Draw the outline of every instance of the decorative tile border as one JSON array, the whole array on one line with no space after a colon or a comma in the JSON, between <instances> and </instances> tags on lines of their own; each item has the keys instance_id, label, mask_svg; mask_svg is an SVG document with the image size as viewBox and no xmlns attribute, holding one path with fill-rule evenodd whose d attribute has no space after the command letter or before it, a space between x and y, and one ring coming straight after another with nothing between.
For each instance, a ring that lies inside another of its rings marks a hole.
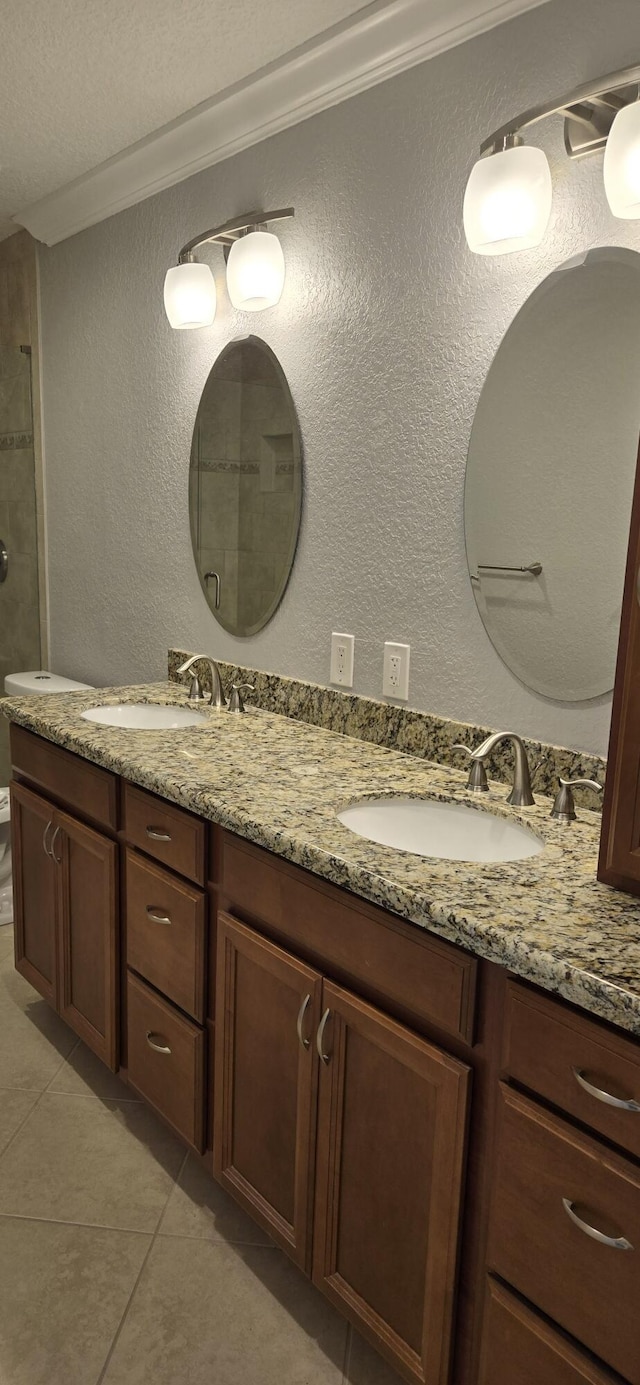
<instances>
[{"instance_id":1,"label":"decorative tile border","mask_svg":"<svg viewBox=\"0 0 640 1385\"><path fill-rule=\"evenodd\" d=\"M33 433L28 433L20 432L18 433L8 433L0 434L0 451L17 450L27 449L33 447Z\"/></svg>"},{"instance_id":2,"label":"decorative tile border","mask_svg":"<svg viewBox=\"0 0 640 1385\"><path fill-rule=\"evenodd\" d=\"M477 744L496 729L458 722L417 710L403 708L351 693L343 693L327 687L217 660L225 687L229 688L233 682L249 682L255 687L249 701L265 710L348 736L439 763L464 768L465 757L451 748L457 743ZM604 782L606 759L524 738L531 766L534 791L551 796L555 794L559 778L589 778ZM513 752L506 743L497 748L490 758L489 771L492 778L511 784L513 775ZM189 652L171 649L168 655L168 674L170 681L181 682L177 674L177 667L190 656ZM601 808L601 798L588 791L575 790L576 803L593 810ZM204 663L199 671L203 687L210 689L209 673Z\"/></svg>"}]
</instances>

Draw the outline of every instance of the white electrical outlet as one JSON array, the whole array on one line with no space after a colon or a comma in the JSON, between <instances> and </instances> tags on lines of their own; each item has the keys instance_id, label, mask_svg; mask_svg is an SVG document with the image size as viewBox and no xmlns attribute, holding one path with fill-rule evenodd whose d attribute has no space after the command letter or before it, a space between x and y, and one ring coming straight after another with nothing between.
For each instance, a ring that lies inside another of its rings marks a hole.
<instances>
[{"instance_id":1,"label":"white electrical outlet","mask_svg":"<svg viewBox=\"0 0 640 1385\"><path fill-rule=\"evenodd\" d=\"M383 676L383 695L400 700L408 700L409 694L410 645L390 642L385 642L384 647Z\"/></svg>"},{"instance_id":2,"label":"white electrical outlet","mask_svg":"<svg viewBox=\"0 0 640 1385\"><path fill-rule=\"evenodd\" d=\"M350 634L333 632L331 640L330 683L349 688L353 688L354 660L354 636Z\"/></svg>"}]
</instances>

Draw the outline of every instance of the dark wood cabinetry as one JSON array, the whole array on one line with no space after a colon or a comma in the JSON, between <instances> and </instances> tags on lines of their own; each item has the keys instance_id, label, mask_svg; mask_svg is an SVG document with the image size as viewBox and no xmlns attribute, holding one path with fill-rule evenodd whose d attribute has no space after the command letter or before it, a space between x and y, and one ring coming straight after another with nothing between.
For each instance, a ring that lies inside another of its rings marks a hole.
<instances>
[{"instance_id":1,"label":"dark wood cabinetry","mask_svg":"<svg viewBox=\"0 0 640 1385\"><path fill-rule=\"evenodd\" d=\"M224 913L218 917L218 932L216 1064L214 1088L214 1171L220 1180L261 1223L302 1269L310 1271L312 1199L316 1121L316 1094L319 1058L313 1040L320 1020L321 975L290 954Z\"/></svg>"},{"instance_id":2,"label":"dark wood cabinetry","mask_svg":"<svg viewBox=\"0 0 640 1385\"><path fill-rule=\"evenodd\" d=\"M19 784L12 784L12 813L16 892L15 956L17 969L58 1009L62 1017L112 1070L117 1070L118 1028L117 966L119 919L117 894L118 864L116 843L53 806L49 801Z\"/></svg>"},{"instance_id":3,"label":"dark wood cabinetry","mask_svg":"<svg viewBox=\"0 0 640 1385\"><path fill-rule=\"evenodd\" d=\"M313 1280L410 1380L445 1385L448 1369L462 1184L469 1069L366 1002L335 985L287 951L223 913L218 918L218 983L214 1139L214 1169L223 1184L256 1216L301 1267L310 1270L313 1231Z\"/></svg>"},{"instance_id":4,"label":"dark wood cabinetry","mask_svg":"<svg viewBox=\"0 0 640 1385\"><path fill-rule=\"evenodd\" d=\"M17 968L108 1065L116 1070L122 1038L122 1078L147 1100L221 1183L409 1383L434 1385L640 1385L640 1043L634 1038L238 837L14 726L12 799Z\"/></svg>"},{"instance_id":5,"label":"dark wood cabinetry","mask_svg":"<svg viewBox=\"0 0 640 1385\"><path fill-rule=\"evenodd\" d=\"M457 1265L458 1225L462 1193L469 1068L355 996L325 980L322 995L323 1015L316 1039L321 1062L314 1231L314 1281L409 1379L443 1385L449 1378L450 1339Z\"/></svg>"}]
</instances>

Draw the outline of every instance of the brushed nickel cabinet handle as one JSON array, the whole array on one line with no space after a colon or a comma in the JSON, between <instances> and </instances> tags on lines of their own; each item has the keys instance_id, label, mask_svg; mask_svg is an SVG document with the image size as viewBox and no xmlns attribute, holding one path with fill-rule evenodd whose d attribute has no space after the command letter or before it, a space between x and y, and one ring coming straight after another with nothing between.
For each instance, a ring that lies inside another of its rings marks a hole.
<instances>
[{"instance_id":1,"label":"brushed nickel cabinet handle","mask_svg":"<svg viewBox=\"0 0 640 1385\"><path fill-rule=\"evenodd\" d=\"M308 992L303 999L300 1008L297 1019L297 1032L300 1044L307 1051L310 1046L310 1038L303 1036L303 1024L306 1012L311 1002L311 996Z\"/></svg>"},{"instance_id":2,"label":"brushed nickel cabinet handle","mask_svg":"<svg viewBox=\"0 0 640 1385\"><path fill-rule=\"evenodd\" d=\"M574 1224L585 1234L599 1243L608 1247L620 1250L632 1250L633 1246L624 1236L612 1237L605 1234L581 1219L574 1210L574 1205L571 1200L563 1197L562 1204L565 1211Z\"/></svg>"},{"instance_id":3,"label":"brushed nickel cabinet handle","mask_svg":"<svg viewBox=\"0 0 640 1385\"><path fill-rule=\"evenodd\" d=\"M61 865L62 858L58 858L55 853L55 845L57 838L61 831L60 825L55 827L51 840L50 847L50 854L52 859L57 865Z\"/></svg>"},{"instance_id":4,"label":"brushed nickel cabinet handle","mask_svg":"<svg viewBox=\"0 0 640 1385\"><path fill-rule=\"evenodd\" d=\"M166 925L171 925L172 919L166 914L162 914L152 905L146 905L146 912L150 920L159 924Z\"/></svg>"},{"instance_id":5,"label":"brushed nickel cabinet handle","mask_svg":"<svg viewBox=\"0 0 640 1385\"><path fill-rule=\"evenodd\" d=\"M331 1013L328 1007L323 1014L317 1031L316 1040L317 1051L320 1058L323 1063L328 1064L330 1060L330 1055L323 1052L323 1040L325 1028Z\"/></svg>"},{"instance_id":6,"label":"brushed nickel cabinet handle","mask_svg":"<svg viewBox=\"0 0 640 1385\"><path fill-rule=\"evenodd\" d=\"M47 844L47 837L49 832L52 827L52 820L50 819L47 823L44 829L42 840L43 847L45 854L51 858L51 853L50 848Z\"/></svg>"},{"instance_id":7,"label":"brushed nickel cabinet handle","mask_svg":"<svg viewBox=\"0 0 640 1385\"><path fill-rule=\"evenodd\" d=\"M625 1099L616 1097L602 1089L591 1084L587 1079L583 1071L573 1066L572 1071L578 1084L590 1095L600 1101L617 1109L640 1112L640 1102L633 1099Z\"/></svg>"},{"instance_id":8,"label":"brushed nickel cabinet handle","mask_svg":"<svg viewBox=\"0 0 640 1385\"><path fill-rule=\"evenodd\" d=\"M146 1039L149 1046L155 1051L162 1054L170 1055L172 1051L169 1045L156 1042L153 1036L154 1031L148 1031L146 1034ZM157 1035L158 1040L162 1038L162 1035Z\"/></svg>"},{"instance_id":9,"label":"brushed nickel cabinet handle","mask_svg":"<svg viewBox=\"0 0 640 1385\"><path fill-rule=\"evenodd\" d=\"M163 830L150 826L146 826L146 835L153 840L162 841L171 841L171 835Z\"/></svg>"}]
</instances>

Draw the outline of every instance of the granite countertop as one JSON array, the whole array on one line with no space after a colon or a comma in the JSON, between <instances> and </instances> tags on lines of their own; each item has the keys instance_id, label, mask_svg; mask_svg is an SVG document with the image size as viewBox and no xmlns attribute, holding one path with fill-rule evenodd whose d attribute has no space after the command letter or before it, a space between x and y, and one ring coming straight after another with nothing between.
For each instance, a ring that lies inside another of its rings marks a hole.
<instances>
[{"instance_id":1,"label":"granite countertop","mask_svg":"<svg viewBox=\"0 0 640 1385\"><path fill-rule=\"evenodd\" d=\"M480 956L501 966L640 1036L640 901L597 882L596 868L601 820L599 814L579 808L579 820L566 827L550 819L551 800L536 794L536 807L515 810L505 803L505 785L493 783L481 800L465 792L465 773L254 708L245 717L203 708L207 723L201 728L152 732L100 726L81 720L81 710L99 704L138 701L186 704L185 691L172 682L151 685L9 699L0 704L3 713L12 721L168 799ZM401 794L462 802L524 823L546 842L539 856L511 863L473 864L420 857L361 839L338 821L336 812L354 800Z\"/></svg>"}]
</instances>

